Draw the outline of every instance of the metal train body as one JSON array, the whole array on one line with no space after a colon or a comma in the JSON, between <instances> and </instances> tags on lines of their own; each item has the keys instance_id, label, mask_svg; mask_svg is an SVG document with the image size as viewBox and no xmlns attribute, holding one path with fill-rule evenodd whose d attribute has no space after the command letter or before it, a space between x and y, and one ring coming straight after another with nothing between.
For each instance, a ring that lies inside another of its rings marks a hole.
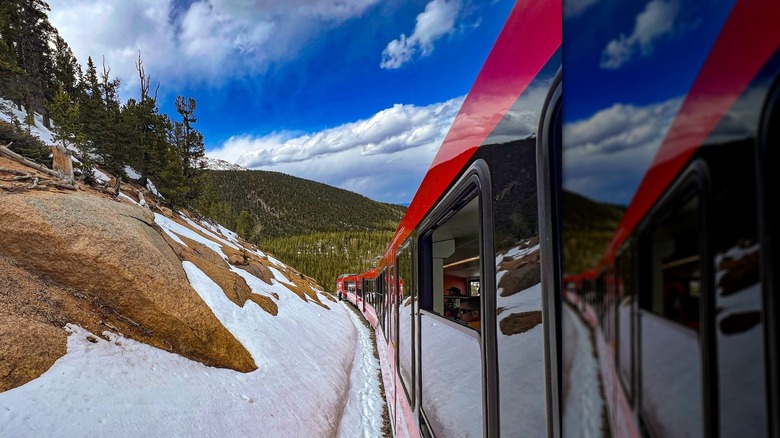
<instances>
[{"instance_id":1,"label":"metal train body","mask_svg":"<svg viewBox=\"0 0 780 438\"><path fill-rule=\"evenodd\" d=\"M774 0L726 0L710 4L662 0L615 2L518 1L379 264L369 272L339 277L337 289L376 326L392 426L395 436L652 436L780 436L778 301L776 297L775 217L769 207L780 129L780 4ZM462 315L479 310L478 321L467 321Z\"/></svg>"}]
</instances>

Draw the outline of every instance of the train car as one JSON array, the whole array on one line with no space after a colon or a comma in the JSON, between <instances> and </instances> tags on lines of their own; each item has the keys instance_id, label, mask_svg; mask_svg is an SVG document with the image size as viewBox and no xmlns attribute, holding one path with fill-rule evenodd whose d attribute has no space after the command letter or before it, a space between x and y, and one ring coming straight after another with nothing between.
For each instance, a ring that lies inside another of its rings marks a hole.
<instances>
[{"instance_id":1,"label":"train car","mask_svg":"<svg viewBox=\"0 0 780 438\"><path fill-rule=\"evenodd\" d=\"M354 304L356 303L356 284L358 280L358 274L342 274L337 278L336 289L338 299L341 300L345 299L349 301Z\"/></svg>"},{"instance_id":2,"label":"train car","mask_svg":"<svg viewBox=\"0 0 780 438\"><path fill-rule=\"evenodd\" d=\"M778 436L777 310L772 239L775 218L769 213L767 191L779 133L780 1L741 0L712 3L656 0L635 2L602 1L564 17L566 57L564 70L563 146L560 165L548 167L551 174L562 173L548 221L560 228L549 235L551 249L560 253L564 289L562 312L562 417L564 433L588 425L617 437Z\"/></svg>"},{"instance_id":3,"label":"train car","mask_svg":"<svg viewBox=\"0 0 780 438\"><path fill-rule=\"evenodd\" d=\"M664 0L636 1L603 0L594 2L518 1L378 266L363 276L363 291L373 291L359 306L377 329L392 427L395 436L557 436L780 436L778 330L778 302L775 287L774 228L777 221L769 207L773 165L780 134L780 3L775 0L725 0L710 4Z\"/></svg>"},{"instance_id":4,"label":"train car","mask_svg":"<svg viewBox=\"0 0 780 438\"><path fill-rule=\"evenodd\" d=\"M556 368L548 350L540 284L536 170L536 148L540 137L553 141L554 121L560 111L561 29L561 1L519 1L512 10L492 50L377 268L363 275L364 300L359 307L377 327L379 350L384 351L385 387L395 436L543 436L555 429L553 402L557 390L546 386L552 379L546 375Z\"/></svg>"}]
</instances>

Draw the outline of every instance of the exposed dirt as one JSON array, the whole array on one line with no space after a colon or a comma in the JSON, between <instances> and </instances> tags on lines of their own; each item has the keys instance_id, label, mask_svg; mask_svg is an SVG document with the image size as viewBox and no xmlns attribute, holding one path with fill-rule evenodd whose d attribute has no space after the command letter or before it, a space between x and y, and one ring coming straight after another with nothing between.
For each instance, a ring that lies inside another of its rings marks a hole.
<instances>
[{"instance_id":1,"label":"exposed dirt","mask_svg":"<svg viewBox=\"0 0 780 438\"><path fill-rule=\"evenodd\" d=\"M521 258L502 262L499 268L507 271L500 280L498 287L502 288L501 297L507 297L524 290L540 282L541 276L539 256L538 251Z\"/></svg>"},{"instance_id":2,"label":"exposed dirt","mask_svg":"<svg viewBox=\"0 0 780 438\"><path fill-rule=\"evenodd\" d=\"M256 303L267 312L273 315L278 315L278 305L268 297L254 294L243 278L230 270L229 266L221 256L207 246L183 236L178 236L187 246L181 245L166 235L163 235L167 242L182 261L189 261L193 263L211 279L221 287L227 298L240 307L244 306L247 300L251 300Z\"/></svg>"},{"instance_id":3,"label":"exposed dirt","mask_svg":"<svg viewBox=\"0 0 780 438\"><path fill-rule=\"evenodd\" d=\"M523 333L542 323L542 311L528 311L530 312L513 313L501 320L499 324L502 334L509 336Z\"/></svg>"}]
</instances>

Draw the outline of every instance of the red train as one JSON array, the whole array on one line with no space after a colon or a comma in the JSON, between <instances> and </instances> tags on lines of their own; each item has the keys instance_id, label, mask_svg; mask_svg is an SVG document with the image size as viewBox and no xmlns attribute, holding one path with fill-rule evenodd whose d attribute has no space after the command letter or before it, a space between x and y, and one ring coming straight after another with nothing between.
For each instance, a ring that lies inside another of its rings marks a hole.
<instances>
[{"instance_id":1,"label":"red train","mask_svg":"<svg viewBox=\"0 0 780 438\"><path fill-rule=\"evenodd\" d=\"M769 205L780 130L780 3L775 0L723 0L715 4L661 0L630 2L601 0L592 2L518 1L377 268L366 273L339 277L338 293L359 308L378 330L393 432L398 436L654 436L780 436L780 360L774 228L778 222Z\"/></svg>"}]
</instances>

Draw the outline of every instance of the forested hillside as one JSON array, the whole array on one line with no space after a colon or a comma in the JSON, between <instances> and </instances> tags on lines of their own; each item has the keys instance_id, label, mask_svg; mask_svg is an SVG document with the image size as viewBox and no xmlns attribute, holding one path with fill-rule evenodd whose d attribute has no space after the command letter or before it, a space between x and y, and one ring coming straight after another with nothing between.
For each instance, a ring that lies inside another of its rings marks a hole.
<instances>
[{"instance_id":1,"label":"forested hillside","mask_svg":"<svg viewBox=\"0 0 780 438\"><path fill-rule=\"evenodd\" d=\"M562 194L564 214L567 218L563 230L563 264L569 273L580 273L592 269L597 266L618 226L625 211L625 207L609 204L596 202L571 191L564 190Z\"/></svg>"},{"instance_id":2,"label":"forested hillside","mask_svg":"<svg viewBox=\"0 0 780 438\"><path fill-rule=\"evenodd\" d=\"M346 272L361 272L371 268L385 249L405 211L405 207L377 202L358 194L316 182L276 172L262 171L207 171L205 195L199 199L197 208L200 212L237 231L241 236L271 252L281 259L316 279L324 287L331 288L339 274Z\"/></svg>"}]
</instances>

